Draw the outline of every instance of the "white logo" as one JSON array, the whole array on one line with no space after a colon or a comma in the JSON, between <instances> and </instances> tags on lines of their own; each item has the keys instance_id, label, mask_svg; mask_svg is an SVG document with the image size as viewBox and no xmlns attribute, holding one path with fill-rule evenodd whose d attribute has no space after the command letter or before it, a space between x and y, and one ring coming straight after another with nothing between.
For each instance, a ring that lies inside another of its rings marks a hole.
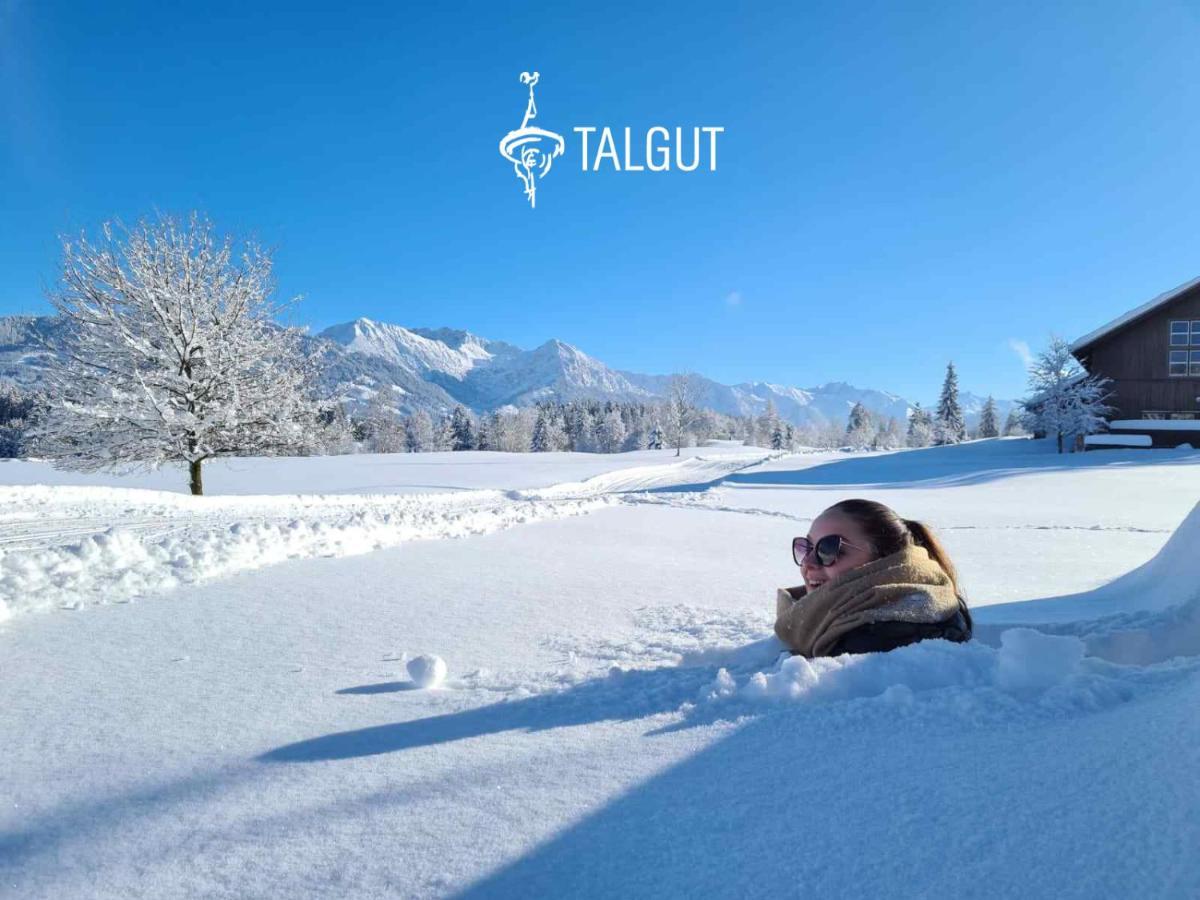
<instances>
[{"instance_id":1,"label":"white logo","mask_svg":"<svg viewBox=\"0 0 1200 900\"><path fill-rule=\"evenodd\" d=\"M533 209L536 205L536 180L543 178L550 170L553 158L563 154L565 147L564 138L558 134L528 124L538 115L533 90L539 79L539 72L521 72L520 81L529 86L529 97L526 111L521 127L506 134L499 144L499 153L514 164L514 171L525 186L525 194Z\"/></svg>"}]
</instances>

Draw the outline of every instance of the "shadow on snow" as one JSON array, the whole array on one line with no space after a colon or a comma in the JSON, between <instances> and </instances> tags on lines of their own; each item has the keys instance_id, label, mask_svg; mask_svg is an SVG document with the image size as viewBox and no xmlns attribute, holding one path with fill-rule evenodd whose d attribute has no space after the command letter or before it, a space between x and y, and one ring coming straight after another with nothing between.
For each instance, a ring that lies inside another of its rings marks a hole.
<instances>
[{"instance_id":1,"label":"shadow on snow","mask_svg":"<svg viewBox=\"0 0 1200 900\"><path fill-rule=\"evenodd\" d=\"M795 460L785 459L775 468L733 473L722 479L724 484L753 487L819 487L868 486L896 488L961 486L979 484L1030 473L1075 470L1114 469L1131 466L1194 464L1200 456L1200 451L1182 450L1107 450L1061 455L1054 452L1053 443L1045 440L990 439L949 446L854 456L805 468L787 468L786 464Z\"/></svg>"},{"instance_id":2,"label":"shadow on snow","mask_svg":"<svg viewBox=\"0 0 1200 900\"><path fill-rule=\"evenodd\" d=\"M259 756L259 761L274 763L297 763L365 757L510 731L540 731L604 721L626 721L678 710L684 704L697 699L703 689L712 683L719 666L709 665L638 670L615 670L607 676L582 682L567 689L441 715L330 734L282 746ZM351 688L338 693L368 692Z\"/></svg>"}]
</instances>

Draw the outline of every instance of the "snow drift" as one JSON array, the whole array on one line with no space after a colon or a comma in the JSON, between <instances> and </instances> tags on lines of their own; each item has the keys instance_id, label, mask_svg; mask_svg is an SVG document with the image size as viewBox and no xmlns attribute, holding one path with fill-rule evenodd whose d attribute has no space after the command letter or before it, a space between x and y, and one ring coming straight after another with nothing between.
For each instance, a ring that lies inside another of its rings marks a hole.
<instances>
[{"instance_id":1,"label":"snow drift","mask_svg":"<svg viewBox=\"0 0 1200 900\"><path fill-rule=\"evenodd\" d=\"M1146 665L1182 656L1200 656L1200 504L1196 505L1152 560L1094 590L1078 594L1009 605L1006 609L992 607L987 613L1015 620L1026 609L1040 617L1050 616L1059 621L1034 626L1047 633L1074 636L1082 640L1088 654L1124 664ZM984 626L983 633L999 631L1000 625Z\"/></svg>"}]
</instances>

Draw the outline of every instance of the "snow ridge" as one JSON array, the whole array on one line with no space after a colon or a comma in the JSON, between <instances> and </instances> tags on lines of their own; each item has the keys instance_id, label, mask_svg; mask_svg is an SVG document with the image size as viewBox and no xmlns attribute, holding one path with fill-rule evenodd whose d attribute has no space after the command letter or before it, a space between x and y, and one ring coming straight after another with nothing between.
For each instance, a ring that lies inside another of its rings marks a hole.
<instances>
[{"instance_id":1,"label":"snow ridge","mask_svg":"<svg viewBox=\"0 0 1200 900\"><path fill-rule=\"evenodd\" d=\"M451 538L482 534L531 522L584 514L617 503L621 493L710 483L771 456L759 453L693 457L662 465L637 467L553 487L526 491L473 490L444 494L381 496L357 495L193 498L164 492L120 488L24 486L0 487L0 503L7 511L0 519L0 621L19 613L130 600L294 559L357 555L415 540ZM124 520L112 526L114 508L122 510Z\"/></svg>"}]
</instances>

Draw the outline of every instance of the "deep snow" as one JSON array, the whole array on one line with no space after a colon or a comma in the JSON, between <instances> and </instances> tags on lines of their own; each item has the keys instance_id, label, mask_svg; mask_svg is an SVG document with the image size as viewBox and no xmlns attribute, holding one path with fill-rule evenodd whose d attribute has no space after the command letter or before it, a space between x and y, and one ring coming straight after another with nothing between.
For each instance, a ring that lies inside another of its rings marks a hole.
<instances>
[{"instance_id":1,"label":"deep snow","mask_svg":"<svg viewBox=\"0 0 1200 900\"><path fill-rule=\"evenodd\" d=\"M1034 441L998 441L887 455L804 454L766 461L711 459L647 470L644 457L623 461L630 472L578 471L556 488L533 456L513 461L516 480L435 496L313 498L209 497L202 503L120 487L19 489L11 537L48 509L120 523L170 520L184 557L200 559L204 536L288 517L339 532L382 502L428 540L381 540L373 553L334 541L260 561L279 534L255 543L254 562L123 593L119 560L76 588L74 612L7 593L14 614L0 629L3 766L0 777L0 896L918 896L1190 897L1199 894L1200 634L1200 563L1200 452L1111 451L1059 458ZM969 588L982 640L963 646L931 642L887 654L814 661L783 659L769 629L775 588L799 580L786 548L826 504L865 493L938 527ZM31 565L94 537L31 537L0 558L0 583L22 584L7 566L15 558ZM448 674L439 690L415 690L406 665L421 653L444 658ZM440 531L457 513L481 505L498 527ZM368 480L352 458L323 461L334 484ZM135 525L122 540L155 546L169 537ZM256 461L260 480L292 461ZM588 504L567 517L541 513L560 504ZM388 468L404 482L403 456Z\"/></svg>"}]
</instances>

